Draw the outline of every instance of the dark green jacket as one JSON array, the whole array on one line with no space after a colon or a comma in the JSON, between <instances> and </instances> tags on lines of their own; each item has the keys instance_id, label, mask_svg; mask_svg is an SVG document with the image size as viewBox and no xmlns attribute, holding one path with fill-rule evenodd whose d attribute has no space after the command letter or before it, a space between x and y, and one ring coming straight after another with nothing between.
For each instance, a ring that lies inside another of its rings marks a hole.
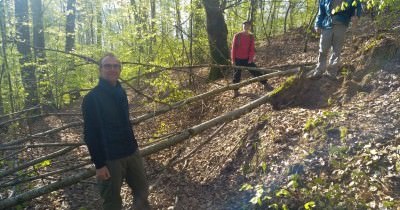
<instances>
[{"instance_id":1,"label":"dark green jacket","mask_svg":"<svg viewBox=\"0 0 400 210\"><path fill-rule=\"evenodd\" d=\"M125 92L119 83L114 87L110 85L107 81L100 79L98 85L84 97L82 105L82 111L84 119L84 140L88 147L92 159L97 169L105 166L105 161L119 159L131 155L137 150L138 146L137 142L135 139L131 124L129 118L129 111L127 97Z\"/></svg>"}]
</instances>

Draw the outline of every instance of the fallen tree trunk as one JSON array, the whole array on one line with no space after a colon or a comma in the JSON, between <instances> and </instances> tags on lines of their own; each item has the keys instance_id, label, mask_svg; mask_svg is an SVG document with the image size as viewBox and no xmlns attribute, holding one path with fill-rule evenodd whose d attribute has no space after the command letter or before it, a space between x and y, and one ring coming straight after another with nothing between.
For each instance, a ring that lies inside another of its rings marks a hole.
<instances>
[{"instance_id":1,"label":"fallen tree trunk","mask_svg":"<svg viewBox=\"0 0 400 210\"><path fill-rule=\"evenodd\" d=\"M175 103L171 105L168 107L162 108L156 111L138 117L132 120L132 124L137 124L141 122L151 118L167 112L173 109L175 109L186 104L192 103L192 102L207 98L207 97L224 92L230 90L236 89L250 84L253 83L267 79L279 76L283 76L293 74L299 72L299 68L296 68L298 69L294 69L285 71L276 72L249 79L239 83L227 85L227 86L217 89L201 94L195 96Z\"/></svg>"},{"instance_id":2,"label":"fallen tree trunk","mask_svg":"<svg viewBox=\"0 0 400 210\"><path fill-rule=\"evenodd\" d=\"M203 123L184 130L179 134L166 140L160 142L154 145L148 146L142 149L142 154L145 155L151 154L157 152L161 150L177 144L190 137L198 134L218 124L232 121L247 113L261 105L267 103L271 96L271 93L270 93L237 109L210 120Z\"/></svg>"},{"instance_id":3,"label":"fallen tree trunk","mask_svg":"<svg viewBox=\"0 0 400 210\"><path fill-rule=\"evenodd\" d=\"M7 209L14 206L19 204L33 199L40 196L54 191L74 184L78 182L93 176L95 175L95 173L94 169L86 169L83 171L78 173L78 174L65 178L61 181L58 181L47 185L40 188L34 189L30 191L17 195L17 196L1 200L0 203L0 209Z\"/></svg>"}]
</instances>

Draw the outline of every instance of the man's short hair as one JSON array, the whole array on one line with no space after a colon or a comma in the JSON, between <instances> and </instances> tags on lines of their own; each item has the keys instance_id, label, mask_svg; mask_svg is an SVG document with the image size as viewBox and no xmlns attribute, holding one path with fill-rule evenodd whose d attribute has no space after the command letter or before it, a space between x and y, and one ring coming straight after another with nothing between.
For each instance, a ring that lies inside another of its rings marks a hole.
<instances>
[{"instance_id":1,"label":"man's short hair","mask_svg":"<svg viewBox=\"0 0 400 210\"><path fill-rule=\"evenodd\" d=\"M99 65L99 70L101 69L103 60L107 57L110 57L115 58L120 64L120 60L116 57L114 53L108 52L106 52L100 59L98 63Z\"/></svg>"},{"instance_id":2,"label":"man's short hair","mask_svg":"<svg viewBox=\"0 0 400 210\"><path fill-rule=\"evenodd\" d=\"M247 25L251 25L252 22L249 20L244 21L242 24L244 25L249 24Z\"/></svg>"}]
</instances>

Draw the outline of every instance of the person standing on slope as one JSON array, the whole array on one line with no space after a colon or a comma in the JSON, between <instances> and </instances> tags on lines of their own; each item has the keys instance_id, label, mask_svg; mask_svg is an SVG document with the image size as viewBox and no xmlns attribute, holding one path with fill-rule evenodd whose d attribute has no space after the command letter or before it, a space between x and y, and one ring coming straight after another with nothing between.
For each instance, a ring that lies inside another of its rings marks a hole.
<instances>
[{"instance_id":1,"label":"person standing on slope","mask_svg":"<svg viewBox=\"0 0 400 210\"><path fill-rule=\"evenodd\" d=\"M239 66L253 67L257 67L254 62L255 52L255 47L254 34L250 33L251 27L251 22L246 20L243 24L243 30L240 32L235 34L232 42L231 51L231 61L232 65ZM234 68L233 83L239 83L241 79L241 69L237 68ZM266 80L260 81L263 85L265 90L271 91L273 88L268 84ZM254 70L249 70L250 73L255 77L261 76L262 74L261 72ZM233 97L239 96L239 90L235 88Z\"/></svg>"},{"instance_id":2,"label":"person standing on slope","mask_svg":"<svg viewBox=\"0 0 400 210\"><path fill-rule=\"evenodd\" d=\"M344 43L346 31L351 21L353 26L355 26L361 14L361 4L359 0L319 0L319 9L315 24L315 30L321 34L320 38L318 62L315 69L309 73L308 78L319 78L323 75L329 76L327 77L335 80L339 69L341 51ZM327 69L327 54L332 47L332 54L329 61L329 65Z\"/></svg>"}]
</instances>

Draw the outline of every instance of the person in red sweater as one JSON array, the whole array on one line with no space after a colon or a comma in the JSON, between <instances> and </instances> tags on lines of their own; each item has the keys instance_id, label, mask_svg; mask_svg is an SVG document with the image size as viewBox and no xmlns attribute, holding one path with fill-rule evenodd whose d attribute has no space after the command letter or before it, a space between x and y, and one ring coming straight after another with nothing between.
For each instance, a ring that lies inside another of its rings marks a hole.
<instances>
[{"instance_id":1,"label":"person in red sweater","mask_svg":"<svg viewBox=\"0 0 400 210\"><path fill-rule=\"evenodd\" d=\"M257 67L254 61L255 53L254 34L250 33L251 27L251 22L246 20L243 24L243 31L235 34L232 42L231 53L231 61L232 65L239 66L253 67ZM241 79L241 69L234 68L234 72L233 83L239 83ZM259 82L263 84L265 90L270 91L273 89L267 82L268 81L264 80ZM261 76L262 74L261 72L254 70L249 70L250 73L255 77ZM239 96L239 90L235 88L234 93L234 97Z\"/></svg>"}]
</instances>

